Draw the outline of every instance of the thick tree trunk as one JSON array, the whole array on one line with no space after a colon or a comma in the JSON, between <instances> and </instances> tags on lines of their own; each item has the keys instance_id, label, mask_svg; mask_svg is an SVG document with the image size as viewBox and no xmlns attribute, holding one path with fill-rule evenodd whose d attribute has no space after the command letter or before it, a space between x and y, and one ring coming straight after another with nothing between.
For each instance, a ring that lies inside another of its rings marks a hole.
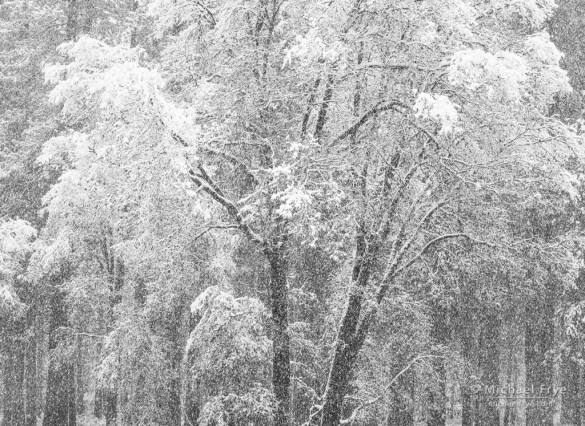
<instances>
[{"instance_id":1,"label":"thick tree trunk","mask_svg":"<svg viewBox=\"0 0 585 426\"><path fill-rule=\"evenodd\" d=\"M275 424L285 426L290 424L290 385L291 381L290 350L290 337L288 333L288 299L287 276L287 264L282 244L266 251L270 267L270 296L272 316L273 362L272 382L275 396L278 404Z\"/></svg>"},{"instance_id":2,"label":"thick tree trunk","mask_svg":"<svg viewBox=\"0 0 585 426\"><path fill-rule=\"evenodd\" d=\"M349 382L355 363L357 356L362 345L358 338L353 336L349 336L346 340L338 338L327 384L323 409L321 424L323 426L336 426L340 424L343 406L343 401L346 394Z\"/></svg>"},{"instance_id":3,"label":"thick tree trunk","mask_svg":"<svg viewBox=\"0 0 585 426\"><path fill-rule=\"evenodd\" d=\"M363 316L364 291L369 280L371 261L375 252L376 248L368 244L364 232L359 232L356 241L356 252L348 303L345 309L339 328L324 397L324 402L321 417L321 426L338 426L341 420L344 399L357 357L367 335L372 318L373 312L366 312Z\"/></svg>"},{"instance_id":4,"label":"thick tree trunk","mask_svg":"<svg viewBox=\"0 0 585 426\"><path fill-rule=\"evenodd\" d=\"M43 426L76 426L76 404L75 381L75 372L73 364L65 363L58 366L56 362L51 364L49 374L47 403Z\"/></svg>"},{"instance_id":5,"label":"thick tree trunk","mask_svg":"<svg viewBox=\"0 0 585 426\"><path fill-rule=\"evenodd\" d=\"M21 336L8 337L5 360L3 367L4 391L4 401L3 424L8 425L20 425L25 424L24 417L25 417L24 400L22 391L22 387L24 374L24 344Z\"/></svg>"},{"instance_id":6,"label":"thick tree trunk","mask_svg":"<svg viewBox=\"0 0 585 426\"><path fill-rule=\"evenodd\" d=\"M116 392L110 390L106 390L104 394L104 400L103 398L104 407L103 405L106 424L106 426L115 426L117 422L116 423L117 417L117 405L118 397Z\"/></svg>"},{"instance_id":7,"label":"thick tree trunk","mask_svg":"<svg viewBox=\"0 0 585 426\"><path fill-rule=\"evenodd\" d=\"M76 425L76 404L75 371L74 364L68 360L55 360L50 362L49 367L47 393L47 400L43 422L43 426L69 426ZM57 347L58 343L55 333L59 328L68 326L68 317L67 310L64 303L64 293L57 289L54 289L51 299L51 311L49 343L49 350L54 351Z\"/></svg>"}]
</instances>

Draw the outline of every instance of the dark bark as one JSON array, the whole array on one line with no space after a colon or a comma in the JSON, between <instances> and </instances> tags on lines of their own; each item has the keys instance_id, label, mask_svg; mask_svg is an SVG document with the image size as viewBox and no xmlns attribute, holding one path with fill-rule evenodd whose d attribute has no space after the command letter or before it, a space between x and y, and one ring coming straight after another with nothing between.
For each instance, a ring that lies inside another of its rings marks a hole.
<instances>
[{"instance_id":1,"label":"dark bark","mask_svg":"<svg viewBox=\"0 0 585 426\"><path fill-rule=\"evenodd\" d=\"M333 96L333 75L330 75L327 80L322 103L318 115L314 135L314 137L317 141L321 138L324 127L327 121L328 115L327 117L329 105Z\"/></svg>"},{"instance_id":2,"label":"dark bark","mask_svg":"<svg viewBox=\"0 0 585 426\"><path fill-rule=\"evenodd\" d=\"M362 228L356 239L356 252L348 303L342 318L338 333L324 397L324 401L321 419L321 426L336 426L340 424L343 407L343 401L346 394L355 363L367 335L373 316L373 312L362 313L364 298L364 291L369 280L372 261L377 252L377 246L372 239L369 240Z\"/></svg>"},{"instance_id":3,"label":"dark bark","mask_svg":"<svg viewBox=\"0 0 585 426\"><path fill-rule=\"evenodd\" d=\"M392 402L386 424L389 426L394 426L398 425L403 426L414 426L414 391L415 393L414 379L415 375L412 370L401 377L398 383L397 389L407 389L410 395L399 394L394 388L390 388L393 392Z\"/></svg>"},{"instance_id":4,"label":"dark bark","mask_svg":"<svg viewBox=\"0 0 585 426\"><path fill-rule=\"evenodd\" d=\"M317 93L318 88L320 84L321 78L317 78L314 84L313 90L309 98L308 103L307 110L303 117L301 128L301 138L304 138L306 136L308 123L309 121Z\"/></svg>"},{"instance_id":5,"label":"dark bark","mask_svg":"<svg viewBox=\"0 0 585 426\"><path fill-rule=\"evenodd\" d=\"M53 359L50 363L49 367L47 391L47 399L43 426L67 426L76 425L76 404L75 371L74 364L71 360ZM49 343L49 350L54 351L57 347L59 342L56 331L62 327L68 327L68 316L66 307L64 301L65 294L54 287L51 299L51 313Z\"/></svg>"},{"instance_id":6,"label":"dark bark","mask_svg":"<svg viewBox=\"0 0 585 426\"><path fill-rule=\"evenodd\" d=\"M103 258L103 268L108 277L110 294L110 316L108 328L110 330L115 321L113 312L116 306L121 300L121 290L123 289L125 277L125 268L121 259L115 257L112 252L108 238L104 237L101 241L101 247ZM116 389L102 387L96 389L95 400L96 398L95 416L100 417L105 416L106 426L112 426L117 423L118 409L118 393Z\"/></svg>"},{"instance_id":7,"label":"dark bark","mask_svg":"<svg viewBox=\"0 0 585 426\"><path fill-rule=\"evenodd\" d=\"M282 245L278 245L266 251L270 267L270 295L273 327L272 331L273 345L273 365L272 380L274 392L278 404L276 416L276 424L285 426L290 424L290 384L291 380L290 353L290 337L288 333L288 304L287 273L287 263Z\"/></svg>"},{"instance_id":8,"label":"dark bark","mask_svg":"<svg viewBox=\"0 0 585 426\"><path fill-rule=\"evenodd\" d=\"M438 382L429 392L429 417L427 422L427 426L444 426L446 422L446 374L444 358L435 358L433 361L433 366ZM433 308L433 325L431 331L431 336L434 342L441 345L447 344L450 336L449 323L449 310L436 304Z\"/></svg>"},{"instance_id":9,"label":"dark bark","mask_svg":"<svg viewBox=\"0 0 585 426\"><path fill-rule=\"evenodd\" d=\"M8 338L4 363L3 375L4 383L4 397L3 402L4 406L3 417L4 424L9 425L20 425L25 423L25 419L24 399L22 396L22 388L24 373L24 344L21 336L17 336Z\"/></svg>"},{"instance_id":10,"label":"dark bark","mask_svg":"<svg viewBox=\"0 0 585 426\"><path fill-rule=\"evenodd\" d=\"M37 365L36 361L37 355L36 348L37 342L33 336L27 343L24 355L25 355L24 363L23 364L25 369L24 374L24 387L25 393L23 397L25 401L25 426L36 426L38 410L38 394L37 390L38 378ZM34 324L33 320L36 314L31 311L30 314L30 323L32 328Z\"/></svg>"},{"instance_id":11,"label":"dark bark","mask_svg":"<svg viewBox=\"0 0 585 426\"><path fill-rule=\"evenodd\" d=\"M67 363L62 363L62 365L56 365L56 363L51 363L48 380L47 401L46 412L42 426L72 426L76 425L76 411L75 374L74 365Z\"/></svg>"},{"instance_id":12,"label":"dark bark","mask_svg":"<svg viewBox=\"0 0 585 426\"><path fill-rule=\"evenodd\" d=\"M78 28L79 12L79 5L78 0L67 0L67 11L66 13L67 17L66 28L66 32L67 40L71 41L75 41L77 37Z\"/></svg>"},{"instance_id":13,"label":"dark bark","mask_svg":"<svg viewBox=\"0 0 585 426\"><path fill-rule=\"evenodd\" d=\"M482 324L479 343L479 366L481 373L481 384L485 387L496 389L499 383L499 350L498 346L499 340L499 320L497 314L489 313L482 318ZM499 410L497 406L497 395L486 392L484 392L479 395L478 425L497 425L499 422Z\"/></svg>"},{"instance_id":14,"label":"dark bark","mask_svg":"<svg viewBox=\"0 0 585 426\"><path fill-rule=\"evenodd\" d=\"M515 389L526 389L525 342L525 303L521 300L511 300L509 306L505 307L500 328L500 339L499 386ZM503 426L526 426L526 400L523 396L511 399L505 394L500 396L500 421Z\"/></svg>"},{"instance_id":15,"label":"dark bark","mask_svg":"<svg viewBox=\"0 0 585 426\"><path fill-rule=\"evenodd\" d=\"M550 303L552 298L545 294L539 299L533 299L527 306L526 351L527 385L534 388L538 392L542 385L546 387L551 386L552 370L546 356L552 347L553 343L554 327L552 320L554 316L554 304ZM552 425L551 406L546 399L547 404L540 405L533 403L527 407L526 422L527 425Z\"/></svg>"},{"instance_id":16,"label":"dark bark","mask_svg":"<svg viewBox=\"0 0 585 426\"><path fill-rule=\"evenodd\" d=\"M104 397L104 413L106 422L106 426L115 426L117 417L117 393L110 390L106 390Z\"/></svg>"},{"instance_id":17,"label":"dark bark","mask_svg":"<svg viewBox=\"0 0 585 426\"><path fill-rule=\"evenodd\" d=\"M553 350L552 354L553 358L552 365L552 375L551 380L553 389L559 389L563 386L562 367L562 350L563 336L562 319L557 312L553 320ZM552 426L561 426L562 406L562 393L559 392L555 395L551 395L553 399L552 401Z\"/></svg>"},{"instance_id":18,"label":"dark bark","mask_svg":"<svg viewBox=\"0 0 585 426\"><path fill-rule=\"evenodd\" d=\"M463 387L462 390L462 419L461 426L473 426L474 424L475 411L473 406L474 404L474 397L469 387Z\"/></svg>"},{"instance_id":19,"label":"dark bark","mask_svg":"<svg viewBox=\"0 0 585 426\"><path fill-rule=\"evenodd\" d=\"M181 363L185 344L181 332L183 316L183 310L187 305L184 303L177 303L173 308L168 317L169 321L165 328L165 337L169 343L165 351L165 355L174 374L169 383L168 389L162 390L163 395L159 397L157 402L160 407L160 412L165 414L164 418L159 419L158 424L172 426L181 424Z\"/></svg>"},{"instance_id":20,"label":"dark bark","mask_svg":"<svg viewBox=\"0 0 585 426\"><path fill-rule=\"evenodd\" d=\"M579 409L578 426L585 426L585 369L581 365L579 368Z\"/></svg>"},{"instance_id":21,"label":"dark bark","mask_svg":"<svg viewBox=\"0 0 585 426\"><path fill-rule=\"evenodd\" d=\"M478 350L479 326L476 321L472 307L466 306L463 311L461 319L463 330L462 340L463 356L468 364L469 374L477 376L479 360ZM462 426L474 426L477 417L478 405L478 392L474 392L474 386L479 385L467 377L466 383L461 386L462 410ZM473 303L472 295L467 293L464 298L469 304Z\"/></svg>"}]
</instances>

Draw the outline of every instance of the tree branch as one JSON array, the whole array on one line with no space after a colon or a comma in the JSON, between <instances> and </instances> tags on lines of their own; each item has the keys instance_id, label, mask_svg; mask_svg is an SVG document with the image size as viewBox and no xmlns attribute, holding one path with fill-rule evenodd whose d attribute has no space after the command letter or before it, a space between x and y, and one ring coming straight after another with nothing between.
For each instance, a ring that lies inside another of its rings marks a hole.
<instances>
[{"instance_id":1,"label":"tree branch","mask_svg":"<svg viewBox=\"0 0 585 426\"><path fill-rule=\"evenodd\" d=\"M394 110L398 112L403 113L404 112L395 108L399 106L406 108L409 107L402 102L397 100L393 100L388 103L382 102L378 104L374 107L365 113L357 122L328 144L329 147L334 145L350 136L355 135L361 126L365 124L370 118L374 117L380 113L390 110Z\"/></svg>"},{"instance_id":2,"label":"tree branch","mask_svg":"<svg viewBox=\"0 0 585 426\"><path fill-rule=\"evenodd\" d=\"M188 173L191 180L217 202L225 208L230 216L236 221L237 225L252 242L262 245L264 245L264 240L252 230L250 226L245 221L236 205L227 199L205 171L199 164L198 169L203 175L201 176L196 174L193 169L189 169Z\"/></svg>"}]
</instances>

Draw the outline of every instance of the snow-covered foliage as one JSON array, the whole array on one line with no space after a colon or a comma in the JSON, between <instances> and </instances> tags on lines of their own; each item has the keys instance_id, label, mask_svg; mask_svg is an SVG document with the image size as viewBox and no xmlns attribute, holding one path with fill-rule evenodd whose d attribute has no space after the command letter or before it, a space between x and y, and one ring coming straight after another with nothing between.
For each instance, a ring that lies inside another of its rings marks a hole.
<instances>
[{"instance_id":1,"label":"snow-covered foliage","mask_svg":"<svg viewBox=\"0 0 585 426\"><path fill-rule=\"evenodd\" d=\"M552 14L557 6L554 0L494 0L494 9L504 17L512 22L521 22L530 27L539 29Z\"/></svg>"},{"instance_id":2,"label":"snow-covered foliage","mask_svg":"<svg viewBox=\"0 0 585 426\"><path fill-rule=\"evenodd\" d=\"M341 41L337 41L328 44L320 36L317 28L312 28L303 36L298 35L292 47L286 51L284 65L290 65L293 60L299 60L302 65L307 66L313 63L324 62L334 63L337 62L343 62L347 60L343 58L346 49Z\"/></svg>"},{"instance_id":3,"label":"snow-covered foliage","mask_svg":"<svg viewBox=\"0 0 585 426\"><path fill-rule=\"evenodd\" d=\"M71 231L65 228L59 234L54 240L48 241L44 241L38 244L35 251L31 257L29 267L27 273L27 277L34 282L39 282L44 279L55 277L61 274L68 266L72 255L72 248L69 240L71 237Z\"/></svg>"},{"instance_id":4,"label":"snow-covered foliage","mask_svg":"<svg viewBox=\"0 0 585 426\"><path fill-rule=\"evenodd\" d=\"M452 85L468 87L472 90L482 90L490 97L497 92L506 99L516 102L520 101L526 80L527 67L523 58L513 53L504 51L493 54L477 48L457 52L452 58L449 70L449 78Z\"/></svg>"},{"instance_id":5,"label":"snow-covered foliage","mask_svg":"<svg viewBox=\"0 0 585 426\"><path fill-rule=\"evenodd\" d=\"M37 231L27 222L20 219L4 221L0 224L0 276L7 276L19 273L22 269L22 264L26 256L32 252L34 248L33 243L37 235Z\"/></svg>"},{"instance_id":6,"label":"snow-covered foliage","mask_svg":"<svg viewBox=\"0 0 585 426\"><path fill-rule=\"evenodd\" d=\"M236 298L213 285L200 294L191 305L191 313L198 321L189 338L186 349L192 392L207 395L202 402L203 407L199 419L206 425L219 424L244 423L251 422L257 424L269 422L272 417L273 399L267 387L269 376L268 370L270 350L270 342L264 329L266 318L266 310L259 300L248 298Z\"/></svg>"},{"instance_id":7,"label":"snow-covered foliage","mask_svg":"<svg viewBox=\"0 0 585 426\"><path fill-rule=\"evenodd\" d=\"M413 108L417 117L425 119L426 118L434 120L441 125L440 133L449 133L454 131L458 118L457 110L458 106L451 101L447 96L441 95L436 95L425 93L420 93L417 98Z\"/></svg>"},{"instance_id":8,"label":"snow-covered foliage","mask_svg":"<svg viewBox=\"0 0 585 426\"><path fill-rule=\"evenodd\" d=\"M31 254L35 247L35 240L37 236L37 231L27 222L20 219L10 220L0 222L0 318L7 316L13 316L17 317L24 312L25 306L15 292L13 285L15 279L24 271L26 258Z\"/></svg>"}]
</instances>

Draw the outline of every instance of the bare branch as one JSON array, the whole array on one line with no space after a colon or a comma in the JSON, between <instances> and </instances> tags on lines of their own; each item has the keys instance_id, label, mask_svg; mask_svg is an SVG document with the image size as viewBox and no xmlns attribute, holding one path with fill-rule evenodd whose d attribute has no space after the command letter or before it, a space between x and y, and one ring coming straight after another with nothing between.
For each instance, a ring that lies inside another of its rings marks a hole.
<instances>
[{"instance_id":1,"label":"bare branch","mask_svg":"<svg viewBox=\"0 0 585 426\"><path fill-rule=\"evenodd\" d=\"M443 358L439 355L422 355L416 357L408 363L408 365L395 376L385 388L386 392L390 389L395 382L404 374L417 362L423 359L428 358ZM340 424L350 424L355 421L356 418L359 411L364 408L377 402L381 399L381 395L368 401L362 402L352 413L350 417L341 421Z\"/></svg>"},{"instance_id":2,"label":"bare branch","mask_svg":"<svg viewBox=\"0 0 585 426\"><path fill-rule=\"evenodd\" d=\"M252 242L262 245L264 245L264 240L252 230L250 226L245 221L236 205L227 199L219 189L217 186L206 173L202 166L197 167L201 173L205 173L203 176L196 174L191 168L189 171L189 177L193 182L227 210L228 214L236 221L237 225Z\"/></svg>"},{"instance_id":3,"label":"bare branch","mask_svg":"<svg viewBox=\"0 0 585 426\"><path fill-rule=\"evenodd\" d=\"M357 122L327 145L332 146L345 139L350 136L355 135L361 126L365 124L368 120L374 117L380 113L390 110L394 110L398 112L404 113L395 107L399 107L409 108L403 102L396 100L388 102L381 102L371 109L364 114Z\"/></svg>"},{"instance_id":4,"label":"bare branch","mask_svg":"<svg viewBox=\"0 0 585 426\"><path fill-rule=\"evenodd\" d=\"M405 264L397 269L394 275L398 275L404 270L411 266L413 264L425 254L434 246L440 242L448 239L459 238L457 237L471 238L467 234L463 233L456 233L452 234L448 234L440 236L435 238L429 242L411 259Z\"/></svg>"},{"instance_id":5,"label":"bare branch","mask_svg":"<svg viewBox=\"0 0 585 426\"><path fill-rule=\"evenodd\" d=\"M258 181L256 177L248 167L247 165L242 162L243 161L234 156L225 152L219 151L212 148L204 147L200 147L201 150L210 154L222 157L231 163L238 168L243 171L244 174L252 180L253 180L254 184L258 184Z\"/></svg>"}]
</instances>

